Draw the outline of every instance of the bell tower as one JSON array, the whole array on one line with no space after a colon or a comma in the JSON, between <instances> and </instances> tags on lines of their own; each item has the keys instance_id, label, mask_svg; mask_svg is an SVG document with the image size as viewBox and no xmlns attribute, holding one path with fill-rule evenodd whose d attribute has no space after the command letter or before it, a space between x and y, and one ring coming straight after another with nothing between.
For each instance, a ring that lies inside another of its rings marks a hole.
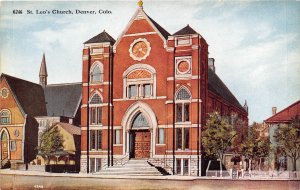
<instances>
[{"instance_id":1,"label":"bell tower","mask_svg":"<svg viewBox=\"0 0 300 190\"><path fill-rule=\"evenodd\" d=\"M47 84L47 76L48 78L46 63L45 57L45 53L43 53L43 55L40 68L39 77L39 84L43 86L46 86Z\"/></svg>"}]
</instances>

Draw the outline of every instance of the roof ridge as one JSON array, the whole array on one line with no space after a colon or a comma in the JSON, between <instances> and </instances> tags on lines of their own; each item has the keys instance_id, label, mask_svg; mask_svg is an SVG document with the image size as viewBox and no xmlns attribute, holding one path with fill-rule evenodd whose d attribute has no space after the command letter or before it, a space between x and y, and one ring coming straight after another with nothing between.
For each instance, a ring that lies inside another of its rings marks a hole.
<instances>
[{"instance_id":1,"label":"roof ridge","mask_svg":"<svg viewBox=\"0 0 300 190\"><path fill-rule=\"evenodd\" d=\"M170 36L172 35L164 28L159 24L152 18L144 11L143 11L144 13L149 19L157 29L157 31L158 29L160 33L167 39L169 35Z\"/></svg>"},{"instance_id":2,"label":"roof ridge","mask_svg":"<svg viewBox=\"0 0 300 190\"><path fill-rule=\"evenodd\" d=\"M236 107L244 111L246 111L243 107L238 100L226 85L214 71L209 68L208 69L209 73L208 74L209 78L208 76L208 87L211 92L221 97L229 103L230 103ZM215 85L221 85L219 86L221 87L216 89ZM223 91L223 90L226 92L220 92L220 90ZM217 83L219 84L216 84Z\"/></svg>"},{"instance_id":3,"label":"roof ridge","mask_svg":"<svg viewBox=\"0 0 300 190\"><path fill-rule=\"evenodd\" d=\"M111 36L104 30L105 31L103 31L100 33L94 36L85 42L84 43L84 44L95 43L103 43L108 42L112 45L117 41Z\"/></svg>"},{"instance_id":4,"label":"roof ridge","mask_svg":"<svg viewBox=\"0 0 300 190\"><path fill-rule=\"evenodd\" d=\"M58 86L69 85L82 84L82 82L76 82L72 83L63 83L51 84L47 84L46 87L51 86Z\"/></svg>"},{"instance_id":5,"label":"roof ridge","mask_svg":"<svg viewBox=\"0 0 300 190\"><path fill-rule=\"evenodd\" d=\"M290 108L299 103L300 103L300 100L297 101L290 105L286 107L280 111L275 114L271 116L265 120L263 121L266 121L273 118L274 117L279 114L285 111L289 108Z\"/></svg>"},{"instance_id":6,"label":"roof ridge","mask_svg":"<svg viewBox=\"0 0 300 190\"><path fill-rule=\"evenodd\" d=\"M235 101L236 99L239 103L241 107L241 105L239 101L238 101L234 95L227 86L215 72L213 72L214 71L209 68L212 72L217 76L215 77L219 77L218 78L223 86L224 86L233 97L234 99L235 97Z\"/></svg>"},{"instance_id":7,"label":"roof ridge","mask_svg":"<svg viewBox=\"0 0 300 190\"><path fill-rule=\"evenodd\" d=\"M2 72L1 76L4 75L6 77L8 77L18 80L25 82L27 82L35 85L42 86L40 84L32 82L32 81L25 80L17 77L13 76L3 73Z\"/></svg>"},{"instance_id":8,"label":"roof ridge","mask_svg":"<svg viewBox=\"0 0 300 190\"><path fill-rule=\"evenodd\" d=\"M174 35L183 35L196 34L201 35L195 30L188 24L188 25L182 28L173 34Z\"/></svg>"}]
</instances>

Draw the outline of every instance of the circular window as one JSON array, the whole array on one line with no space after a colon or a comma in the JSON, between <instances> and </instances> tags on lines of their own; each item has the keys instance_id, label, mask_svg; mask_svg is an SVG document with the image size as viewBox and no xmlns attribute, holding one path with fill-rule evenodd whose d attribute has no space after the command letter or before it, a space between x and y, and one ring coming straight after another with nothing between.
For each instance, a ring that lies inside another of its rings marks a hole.
<instances>
[{"instance_id":1,"label":"circular window","mask_svg":"<svg viewBox=\"0 0 300 190\"><path fill-rule=\"evenodd\" d=\"M185 61L180 61L178 64L177 69L180 74L184 74L188 73L190 69L190 65L189 62L188 62L184 60Z\"/></svg>"},{"instance_id":2,"label":"circular window","mask_svg":"<svg viewBox=\"0 0 300 190\"><path fill-rule=\"evenodd\" d=\"M141 60L146 58L149 54L151 49L150 44L146 39L139 38L139 39L134 40L130 46L129 52L131 57L135 60L141 61Z\"/></svg>"},{"instance_id":3,"label":"circular window","mask_svg":"<svg viewBox=\"0 0 300 190\"><path fill-rule=\"evenodd\" d=\"M1 91L1 95L3 98L7 98L8 96L8 90L6 88L2 88Z\"/></svg>"}]
</instances>

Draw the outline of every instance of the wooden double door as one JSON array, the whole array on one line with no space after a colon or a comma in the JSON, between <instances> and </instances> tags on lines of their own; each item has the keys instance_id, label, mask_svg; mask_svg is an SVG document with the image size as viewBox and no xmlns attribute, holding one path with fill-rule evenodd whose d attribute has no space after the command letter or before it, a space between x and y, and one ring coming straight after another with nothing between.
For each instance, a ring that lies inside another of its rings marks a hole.
<instances>
[{"instance_id":1,"label":"wooden double door","mask_svg":"<svg viewBox=\"0 0 300 190\"><path fill-rule=\"evenodd\" d=\"M130 135L130 158L141 159L146 158L150 158L150 153L151 139L151 135L150 131L146 130L148 131L132 131Z\"/></svg>"}]
</instances>

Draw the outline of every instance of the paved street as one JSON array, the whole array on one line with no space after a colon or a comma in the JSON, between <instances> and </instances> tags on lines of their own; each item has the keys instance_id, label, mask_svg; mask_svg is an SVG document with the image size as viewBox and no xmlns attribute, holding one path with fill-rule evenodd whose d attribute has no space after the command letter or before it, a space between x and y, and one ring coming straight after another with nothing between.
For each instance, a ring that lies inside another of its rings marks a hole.
<instances>
[{"instance_id":1,"label":"paved street","mask_svg":"<svg viewBox=\"0 0 300 190\"><path fill-rule=\"evenodd\" d=\"M16 190L37 189L50 189L54 190L59 189L66 189L64 190L73 189L98 189L105 190L109 189L132 190L141 189L146 190L169 189L175 190L184 189L199 190L197 189L205 190L214 189L226 190L230 189L235 190L239 190L243 189L250 190L255 190L259 189L268 190L300 190L300 180L289 180L239 180L202 178L170 176L152 177L137 177L115 176L79 175L81 174L50 174L48 173L40 174L29 172L25 175L20 172L0 172L0 184L1 190L12 189Z\"/></svg>"}]
</instances>

